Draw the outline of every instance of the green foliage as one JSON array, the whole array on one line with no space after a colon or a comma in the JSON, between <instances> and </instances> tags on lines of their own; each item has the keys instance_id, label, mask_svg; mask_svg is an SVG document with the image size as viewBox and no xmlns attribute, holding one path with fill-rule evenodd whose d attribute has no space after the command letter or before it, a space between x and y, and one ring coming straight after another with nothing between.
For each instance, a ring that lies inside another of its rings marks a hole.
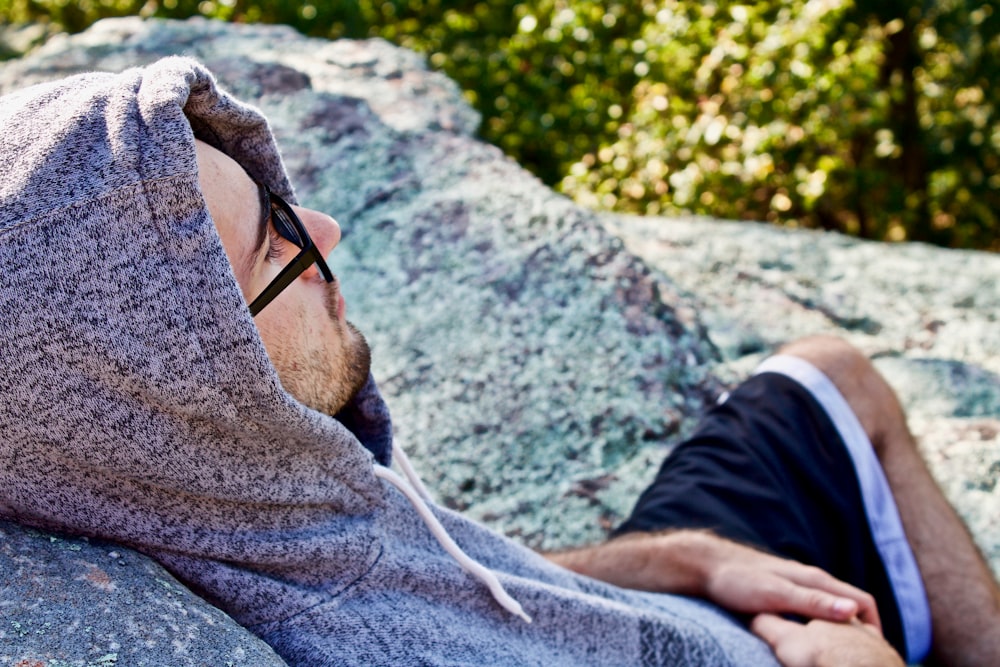
<instances>
[{"instance_id":1,"label":"green foliage","mask_svg":"<svg viewBox=\"0 0 1000 667\"><path fill-rule=\"evenodd\" d=\"M288 0L0 0L0 21L47 21L74 32L105 16L136 14L177 17L196 15L235 21L285 23L313 36L382 37L427 54L432 65L458 81L484 117L482 136L579 201L603 209L653 214L685 210L722 217L835 229L875 239L918 239L949 246L1000 249L1000 89L989 85L1000 71L1000 11L992 0L939 0L935 2L836 0L620 0L358 0L346 3Z\"/></svg>"},{"instance_id":2,"label":"green foliage","mask_svg":"<svg viewBox=\"0 0 1000 667\"><path fill-rule=\"evenodd\" d=\"M999 66L1000 35L992 7L973 2L940 3L924 11L885 3L862 6L838 0L697 4L670 0L647 4L648 21L643 31L650 71L632 90L631 114L602 148L576 162L561 183L565 192L590 205L644 213L686 209L727 218L747 218L835 229L876 239L914 239L955 246L1000 249L1000 177L1000 125L995 114L1000 95L988 82Z\"/></svg>"}]
</instances>

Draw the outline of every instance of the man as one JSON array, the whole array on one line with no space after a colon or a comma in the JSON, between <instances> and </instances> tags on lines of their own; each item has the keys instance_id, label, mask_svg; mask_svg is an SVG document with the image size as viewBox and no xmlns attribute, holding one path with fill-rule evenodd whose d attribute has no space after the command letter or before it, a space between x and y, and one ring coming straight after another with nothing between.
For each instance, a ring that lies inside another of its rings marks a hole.
<instances>
[{"instance_id":1,"label":"man","mask_svg":"<svg viewBox=\"0 0 1000 667\"><path fill-rule=\"evenodd\" d=\"M862 356L842 343L821 338L794 344L708 416L694 439L676 450L615 540L546 559L421 497L418 480L407 484L388 469L393 448L387 411L368 372L369 354L361 334L348 324L336 281L323 260L339 242L339 227L330 217L297 206L265 119L218 90L210 74L191 60L167 59L140 71L77 77L16 92L0 103L0 246L5 268L0 294L4 406L1 413L0 514L27 524L115 540L153 555L187 584L267 641L291 664L755 665L901 665L897 649L917 660L933 636L932 652L948 664L993 664L1000 655L995 634L1000 596L988 569L922 466L892 392ZM780 554L822 564L855 584ZM702 528L756 545L744 546Z\"/></svg>"}]
</instances>

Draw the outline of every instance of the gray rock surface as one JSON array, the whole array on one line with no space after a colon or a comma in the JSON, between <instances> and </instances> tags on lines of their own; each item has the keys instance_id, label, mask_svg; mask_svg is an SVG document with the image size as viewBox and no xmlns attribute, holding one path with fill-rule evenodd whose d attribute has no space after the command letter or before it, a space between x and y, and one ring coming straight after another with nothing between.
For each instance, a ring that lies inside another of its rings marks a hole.
<instances>
[{"instance_id":1,"label":"gray rock surface","mask_svg":"<svg viewBox=\"0 0 1000 667\"><path fill-rule=\"evenodd\" d=\"M113 545L45 534L0 520L0 664L22 667L219 666L249 665L267 667L285 664L268 646L236 624L221 611L195 596L152 560Z\"/></svg>"},{"instance_id":2,"label":"gray rock surface","mask_svg":"<svg viewBox=\"0 0 1000 667\"><path fill-rule=\"evenodd\" d=\"M623 516L674 440L691 428L699 411L781 341L818 331L842 334L873 355L900 390L936 474L1000 570L1000 492L995 489L1000 470L1000 333L994 320L999 300L1000 257L908 245L888 247L831 236L744 224L685 219L635 219L594 214L553 193L495 149L472 138L479 119L450 80L427 70L421 57L379 41L311 41L286 28L228 25L197 20L178 23L125 19L101 22L80 36L54 38L28 56L0 68L0 91L88 69L118 70L172 53L193 54L214 70L227 88L259 105L271 119L302 202L333 214L345 233L331 263L343 280L349 315L368 335L374 349L376 374L392 408L400 441L438 498L535 547L551 548L598 540Z\"/></svg>"}]
</instances>

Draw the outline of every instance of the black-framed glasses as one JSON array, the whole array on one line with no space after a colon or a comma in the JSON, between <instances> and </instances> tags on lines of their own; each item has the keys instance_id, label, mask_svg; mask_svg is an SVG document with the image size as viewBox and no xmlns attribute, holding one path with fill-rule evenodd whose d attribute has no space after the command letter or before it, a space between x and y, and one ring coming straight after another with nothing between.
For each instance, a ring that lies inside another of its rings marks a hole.
<instances>
[{"instance_id":1,"label":"black-framed glasses","mask_svg":"<svg viewBox=\"0 0 1000 667\"><path fill-rule=\"evenodd\" d=\"M334 282L334 277L321 252L309 235L304 225L287 202L262 183L257 182L260 193L262 211L269 213L271 222L275 230L280 236L301 249L294 259L284 267L259 296L252 301L248 308L254 317L297 278L313 264L317 265L326 282Z\"/></svg>"}]
</instances>

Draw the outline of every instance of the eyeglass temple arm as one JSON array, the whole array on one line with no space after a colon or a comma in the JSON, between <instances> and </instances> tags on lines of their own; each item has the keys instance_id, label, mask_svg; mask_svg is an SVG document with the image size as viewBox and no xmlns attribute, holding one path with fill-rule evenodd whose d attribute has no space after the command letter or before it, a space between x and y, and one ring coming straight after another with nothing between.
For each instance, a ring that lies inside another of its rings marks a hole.
<instances>
[{"instance_id":1,"label":"eyeglass temple arm","mask_svg":"<svg viewBox=\"0 0 1000 667\"><path fill-rule=\"evenodd\" d=\"M314 244L301 251L292 262L285 266L267 287L249 306L251 315L255 316L306 270L312 263L317 263L326 282L333 282L333 277L320 252Z\"/></svg>"}]
</instances>

